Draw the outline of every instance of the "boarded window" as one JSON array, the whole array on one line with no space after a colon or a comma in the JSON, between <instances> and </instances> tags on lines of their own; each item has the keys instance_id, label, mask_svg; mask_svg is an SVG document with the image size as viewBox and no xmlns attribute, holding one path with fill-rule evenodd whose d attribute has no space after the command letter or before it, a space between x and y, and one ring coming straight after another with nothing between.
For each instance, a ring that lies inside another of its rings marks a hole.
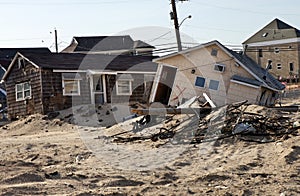
<instances>
[{"instance_id":1,"label":"boarded window","mask_svg":"<svg viewBox=\"0 0 300 196\"><path fill-rule=\"evenodd\" d=\"M67 96L80 95L80 80L64 79L63 82L63 95Z\"/></svg>"},{"instance_id":2,"label":"boarded window","mask_svg":"<svg viewBox=\"0 0 300 196\"><path fill-rule=\"evenodd\" d=\"M210 80L209 85L209 89L214 90L218 90L219 86L219 81L215 80Z\"/></svg>"},{"instance_id":3,"label":"boarded window","mask_svg":"<svg viewBox=\"0 0 300 196\"><path fill-rule=\"evenodd\" d=\"M117 83L117 95L131 95L132 93L132 80L118 80Z\"/></svg>"},{"instance_id":4,"label":"boarded window","mask_svg":"<svg viewBox=\"0 0 300 196\"><path fill-rule=\"evenodd\" d=\"M205 78L201 77L197 76L199 77L196 77L195 86L202 87L202 89L205 85Z\"/></svg>"},{"instance_id":5,"label":"boarded window","mask_svg":"<svg viewBox=\"0 0 300 196\"><path fill-rule=\"evenodd\" d=\"M31 87L29 82L25 82L25 83L16 84L15 88L16 90L16 100L19 101L27 99L30 99L31 97Z\"/></svg>"}]
</instances>

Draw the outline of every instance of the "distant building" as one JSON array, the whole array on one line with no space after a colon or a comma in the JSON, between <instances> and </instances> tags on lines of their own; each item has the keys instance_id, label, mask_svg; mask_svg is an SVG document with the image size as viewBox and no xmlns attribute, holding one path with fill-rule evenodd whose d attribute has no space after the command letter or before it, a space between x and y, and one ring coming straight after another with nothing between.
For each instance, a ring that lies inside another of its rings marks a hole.
<instances>
[{"instance_id":1,"label":"distant building","mask_svg":"<svg viewBox=\"0 0 300 196\"><path fill-rule=\"evenodd\" d=\"M148 44L140 40L134 41L128 34L123 36L93 36L73 37L71 44L61 51L64 53L92 53L99 54L120 55L118 54L127 55L137 55L152 56L153 50L155 47Z\"/></svg>"},{"instance_id":2,"label":"distant building","mask_svg":"<svg viewBox=\"0 0 300 196\"><path fill-rule=\"evenodd\" d=\"M243 43L245 53L265 69L270 59L272 62L271 66L269 66L269 72L280 80L290 82L294 82L299 81L300 63L300 32L297 28L293 27L278 19L275 19L248 39Z\"/></svg>"}]
</instances>

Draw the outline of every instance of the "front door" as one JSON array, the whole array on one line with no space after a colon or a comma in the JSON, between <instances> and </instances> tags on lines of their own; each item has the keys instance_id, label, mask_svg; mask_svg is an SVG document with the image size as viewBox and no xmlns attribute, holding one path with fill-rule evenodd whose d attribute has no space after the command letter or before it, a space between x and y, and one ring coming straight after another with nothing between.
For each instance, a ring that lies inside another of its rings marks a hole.
<instances>
[{"instance_id":1,"label":"front door","mask_svg":"<svg viewBox=\"0 0 300 196\"><path fill-rule=\"evenodd\" d=\"M92 78L92 86L91 84L92 90L92 100L93 104L102 104L106 102L105 93L105 79L104 75L93 75Z\"/></svg>"}]
</instances>

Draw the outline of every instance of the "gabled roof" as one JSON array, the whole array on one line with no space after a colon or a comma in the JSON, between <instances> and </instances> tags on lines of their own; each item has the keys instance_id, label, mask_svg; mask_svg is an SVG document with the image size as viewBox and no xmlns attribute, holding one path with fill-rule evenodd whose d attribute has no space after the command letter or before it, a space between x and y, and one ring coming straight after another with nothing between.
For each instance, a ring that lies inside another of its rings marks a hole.
<instances>
[{"instance_id":1,"label":"gabled roof","mask_svg":"<svg viewBox=\"0 0 300 196\"><path fill-rule=\"evenodd\" d=\"M93 52L114 51L133 51L134 49L143 48L154 48L154 47L140 40L134 41L133 40L129 35L123 35L119 36L88 36L76 37L78 36L73 37L72 43L66 48L62 51L65 52L89 52L89 51Z\"/></svg>"},{"instance_id":2,"label":"gabled roof","mask_svg":"<svg viewBox=\"0 0 300 196\"><path fill-rule=\"evenodd\" d=\"M19 56L22 57L36 67L47 69L66 70L77 70L81 71L92 70L122 71L141 72L156 72L157 67L156 63L152 62L153 57L149 56L137 56L115 55L93 54L69 53L45 53L39 54L27 52L17 53L14 59L10 65L7 72L3 77L2 80L6 79Z\"/></svg>"},{"instance_id":3,"label":"gabled roof","mask_svg":"<svg viewBox=\"0 0 300 196\"><path fill-rule=\"evenodd\" d=\"M6 69L7 69L12 60L18 51L19 52L24 52L41 53L51 53L51 52L48 48L44 47L40 47L36 48L0 48L0 64Z\"/></svg>"},{"instance_id":4,"label":"gabled roof","mask_svg":"<svg viewBox=\"0 0 300 196\"><path fill-rule=\"evenodd\" d=\"M126 35L122 36L100 36L80 37L75 37L73 38L74 40L77 44L77 46L74 51L76 52L79 51L101 51L120 50L124 50L133 49L133 44L134 42L130 36Z\"/></svg>"},{"instance_id":5,"label":"gabled roof","mask_svg":"<svg viewBox=\"0 0 300 196\"><path fill-rule=\"evenodd\" d=\"M158 58L154 59L154 62L158 62L158 61L172 57L178 55L183 55L189 52L203 48L204 48L211 45L217 45L225 52L230 56L234 58L240 65L254 77L257 81L262 83L262 86L278 91L278 90L282 90L286 87L282 84L269 73L249 57L247 55L233 51L226 47L216 40L210 42L202 44L198 46L182 51L178 53L174 53Z\"/></svg>"},{"instance_id":6,"label":"gabled roof","mask_svg":"<svg viewBox=\"0 0 300 196\"><path fill-rule=\"evenodd\" d=\"M293 27L286 23L276 18L248 39L244 42L243 43L243 44L247 44L261 42L267 41L278 40L294 38L299 38L300 36L300 30L296 29L298 28Z\"/></svg>"}]
</instances>

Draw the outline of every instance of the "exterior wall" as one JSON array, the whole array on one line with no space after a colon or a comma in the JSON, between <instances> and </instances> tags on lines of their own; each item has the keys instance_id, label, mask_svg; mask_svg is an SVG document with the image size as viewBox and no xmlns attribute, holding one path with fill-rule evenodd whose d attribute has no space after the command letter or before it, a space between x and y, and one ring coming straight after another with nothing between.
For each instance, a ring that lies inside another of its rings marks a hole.
<instances>
[{"instance_id":1,"label":"exterior wall","mask_svg":"<svg viewBox=\"0 0 300 196\"><path fill-rule=\"evenodd\" d=\"M220 106L228 103L227 97L230 84L230 80L233 75L238 75L254 79L243 67L237 65L234 59L231 57L220 48L216 45L212 45L207 47L195 50L183 55L179 55L175 56L159 61L160 64L167 64L172 65L178 68L169 104L172 105L177 105L182 103L186 100L191 98L195 96L201 96L204 92L214 101L216 105ZM206 80L204 88L199 87L194 85L197 77L197 76L204 77ZM219 81L219 86L218 90L213 90L209 89L209 80L215 80ZM219 63L225 65L225 70L223 73L214 70L214 64ZM211 52L213 49L218 51L217 56L212 56Z\"/></svg>"},{"instance_id":2,"label":"exterior wall","mask_svg":"<svg viewBox=\"0 0 300 196\"><path fill-rule=\"evenodd\" d=\"M110 75L106 77L107 89L106 94L107 92L107 102L115 104L116 103L120 103L141 102L148 102L149 96L150 91L151 93L151 89L147 89L147 88L151 88L152 86L153 81L145 81L145 74L130 74L132 78L132 95L117 95L116 90L116 84L117 78L120 76Z\"/></svg>"},{"instance_id":3,"label":"exterior wall","mask_svg":"<svg viewBox=\"0 0 300 196\"><path fill-rule=\"evenodd\" d=\"M265 68L267 64L269 59L272 60L272 69L269 70L270 73L277 78L282 77L280 78L287 79L291 76L295 76L299 77L300 66L299 61L300 61L300 57L299 53L300 43L288 43L290 44L272 45L257 47L248 47L246 51L246 54L260 65ZM289 67L290 62L294 64L294 71L290 71L290 65ZM282 68L280 69L277 68L277 64L281 64ZM262 50L262 57L259 56L259 50ZM275 48L279 49L279 53L275 53Z\"/></svg>"},{"instance_id":4,"label":"exterior wall","mask_svg":"<svg viewBox=\"0 0 300 196\"><path fill-rule=\"evenodd\" d=\"M248 103L254 104L258 104L260 92L261 91L259 87L259 89L243 85L232 82L230 83L230 87L228 91L227 103L229 104L240 101L248 100Z\"/></svg>"},{"instance_id":5,"label":"exterior wall","mask_svg":"<svg viewBox=\"0 0 300 196\"><path fill-rule=\"evenodd\" d=\"M18 68L18 61L13 66L9 76L5 82L7 93L8 116L9 119L13 119L22 116L35 113L43 113L42 97L41 90L41 76L40 72L41 70L37 68L32 65L27 63L24 68ZM16 101L16 90L15 88L16 84L22 83L25 82L29 82L31 86L31 98L26 100L20 101Z\"/></svg>"},{"instance_id":6,"label":"exterior wall","mask_svg":"<svg viewBox=\"0 0 300 196\"><path fill-rule=\"evenodd\" d=\"M90 97L89 84L87 80L86 79L85 74L82 74L82 80L80 80L80 96L64 96L63 94L62 81L62 73L55 73L51 70L42 70L42 85L43 99L44 113L49 113L47 112L53 111L60 110L68 108L72 106L72 102L74 105L90 103Z\"/></svg>"}]
</instances>

